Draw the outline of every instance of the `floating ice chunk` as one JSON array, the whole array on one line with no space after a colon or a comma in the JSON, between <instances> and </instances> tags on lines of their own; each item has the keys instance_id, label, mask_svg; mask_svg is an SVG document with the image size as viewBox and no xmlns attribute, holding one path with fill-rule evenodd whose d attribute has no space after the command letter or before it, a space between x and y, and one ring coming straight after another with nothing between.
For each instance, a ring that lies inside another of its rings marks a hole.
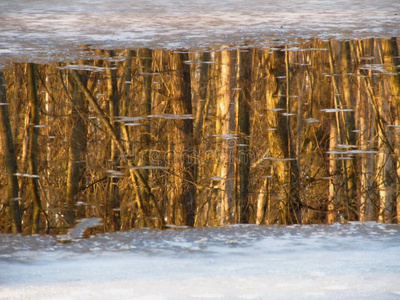
<instances>
[{"instance_id":1,"label":"floating ice chunk","mask_svg":"<svg viewBox=\"0 0 400 300\"><path fill-rule=\"evenodd\" d=\"M353 109L339 108L330 108L328 109L321 109L322 112L330 113L343 112L351 112L355 111Z\"/></svg>"},{"instance_id":2,"label":"floating ice chunk","mask_svg":"<svg viewBox=\"0 0 400 300\"><path fill-rule=\"evenodd\" d=\"M215 137L220 137L228 140L231 139L238 139L237 135L233 134L213 134L215 135L211 135Z\"/></svg>"},{"instance_id":3,"label":"floating ice chunk","mask_svg":"<svg viewBox=\"0 0 400 300\"><path fill-rule=\"evenodd\" d=\"M299 51L303 50L298 47L293 47L291 48L282 49L280 50L284 52L289 51L294 52L295 51Z\"/></svg>"},{"instance_id":4,"label":"floating ice chunk","mask_svg":"<svg viewBox=\"0 0 400 300\"><path fill-rule=\"evenodd\" d=\"M185 63L183 64L190 64L188 65L193 64L198 64L202 62L199 60L188 60L183 62Z\"/></svg>"},{"instance_id":5,"label":"floating ice chunk","mask_svg":"<svg viewBox=\"0 0 400 300\"><path fill-rule=\"evenodd\" d=\"M12 175L19 177L34 178L40 178L40 176L35 174L25 174L19 173L15 173Z\"/></svg>"},{"instance_id":6,"label":"floating ice chunk","mask_svg":"<svg viewBox=\"0 0 400 300\"><path fill-rule=\"evenodd\" d=\"M346 153L353 154L375 154L379 152L375 150L351 150Z\"/></svg>"},{"instance_id":7,"label":"floating ice chunk","mask_svg":"<svg viewBox=\"0 0 400 300\"><path fill-rule=\"evenodd\" d=\"M365 64L359 67L360 70L370 70L385 73L386 71L383 65L381 64Z\"/></svg>"},{"instance_id":8,"label":"floating ice chunk","mask_svg":"<svg viewBox=\"0 0 400 300\"><path fill-rule=\"evenodd\" d=\"M148 76L157 75L160 73L156 72L141 72L143 73L139 73L139 75Z\"/></svg>"},{"instance_id":9,"label":"floating ice chunk","mask_svg":"<svg viewBox=\"0 0 400 300\"><path fill-rule=\"evenodd\" d=\"M133 166L135 167L130 167L130 169L145 170L150 170L155 169L166 170L170 168L163 166Z\"/></svg>"},{"instance_id":10,"label":"floating ice chunk","mask_svg":"<svg viewBox=\"0 0 400 300\"><path fill-rule=\"evenodd\" d=\"M78 64L80 65L69 65L62 67L58 67L58 69L63 70L78 70L94 72L103 72L109 69L115 70L117 68L112 68L100 67L88 65Z\"/></svg>"},{"instance_id":11,"label":"floating ice chunk","mask_svg":"<svg viewBox=\"0 0 400 300\"><path fill-rule=\"evenodd\" d=\"M308 118L304 120L308 123L317 123L321 122L317 119L313 118Z\"/></svg>"},{"instance_id":12,"label":"floating ice chunk","mask_svg":"<svg viewBox=\"0 0 400 300\"><path fill-rule=\"evenodd\" d=\"M379 152L375 150L365 150L353 149L355 150L341 151L327 151L324 153L331 154L347 154L351 155L358 154L375 154ZM351 146L356 147L356 146L351 145Z\"/></svg>"},{"instance_id":13,"label":"floating ice chunk","mask_svg":"<svg viewBox=\"0 0 400 300\"><path fill-rule=\"evenodd\" d=\"M145 118L147 117L139 116L135 117L123 116L118 116L116 117L115 118L115 122L133 122L143 120L147 119Z\"/></svg>"},{"instance_id":14,"label":"floating ice chunk","mask_svg":"<svg viewBox=\"0 0 400 300\"><path fill-rule=\"evenodd\" d=\"M106 170L106 172L112 174L110 175L114 177L117 176L124 176L125 174L121 172L115 170L109 169L111 170Z\"/></svg>"},{"instance_id":15,"label":"floating ice chunk","mask_svg":"<svg viewBox=\"0 0 400 300\"><path fill-rule=\"evenodd\" d=\"M292 161L297 159L295 158L284 158L268 157L264 157L263 160L279 161L277 162L282 161Z\"/></svg>"},{"instance_id":16,"label":"floating ice chunk","mask_svg":"<svg viewBox=\"0 0 400 300\"><path fill-rule=\"evenodd\" d=\"M336 145L339 147L337 148L342 148L347 149L356 148L359 146L354 145L340 144Z\"/></svg>"},{"instance_id":17,"label":"floating ice chunk","mask_svg":"<svg viewBox=\"0 0 400 300\"><path fill-rule=\"evenodd\" d=\"M125 61L125 57L121 57L117 56L116 57L112 57L107 59L108 61L113 62L121 62ZM109 68L112 69L117 69L115 68Z\"/></svg>"},{"instance_id":18,"label":"floating ice chunk","mask_svg":"<svg viewBox=\"0 0 400 300\"><path fill-rule=\"evenodd\" d=\"M181 115L177 114L160 114L156 115L148 115L147 118L153 118L170 119L178 119L176 120L183 119L181 120L188 119L194 119L194 116L191 114L185 114Z\"/></svg>"}]
</instances>

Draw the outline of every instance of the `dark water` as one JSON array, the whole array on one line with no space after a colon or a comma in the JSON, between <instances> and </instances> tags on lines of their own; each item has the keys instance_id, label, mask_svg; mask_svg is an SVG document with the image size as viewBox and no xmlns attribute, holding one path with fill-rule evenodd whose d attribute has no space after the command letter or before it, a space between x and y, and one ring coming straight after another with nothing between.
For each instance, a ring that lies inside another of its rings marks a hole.
<instances>
[{"instance_id":1,"label":"dark water","mask_svg":"<svg viewBox=\"0 0 400 300\"><path fill-rule=\"evenodd\" d=\"M21 217L23 231L30 232L38 223L37 232L57 232L72 225L75 219L86 217L102 217L104 230L113 231L145 226L158 227L168 224L199 226L241 223L275 224L343 222L351 220L397 222L399 207L399 163L400 105L399 42L394 38L342 41L313 39L282 44L272 41L269 47L228 46L194 50L132 49L126 50L104 50L81 48L92 59L66 63L36 64L14 63L0 74L5 80L1 109L9 114L9 132L2 130L2 138L12 135L19 189L13 193L6 191L10 184L6 175L6 165L2 163L0 194L3 199L15 199L1 204L1 231L9 231L16 218L11 211L12 204ZM39 222L35 216L35 207L39 209Z\"/></svg>"}]
</instances>

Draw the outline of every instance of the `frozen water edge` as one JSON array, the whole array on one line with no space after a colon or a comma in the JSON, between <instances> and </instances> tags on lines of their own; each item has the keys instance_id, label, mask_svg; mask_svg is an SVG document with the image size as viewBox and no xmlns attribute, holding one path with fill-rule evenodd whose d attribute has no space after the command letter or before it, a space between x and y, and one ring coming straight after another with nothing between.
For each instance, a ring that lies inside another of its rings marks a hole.
<instances>
[{"instance_id":1,"label":"frozen water edge","mask_svg":"<svg viewBox=\"0 0 400 300\"><path fill-rule=\"evenodd\" d=\"M400 29L400 2L391 0L288 0L283 2L271 0L222 0L218 1L204 0L158 0L152 1L138 0L134 2L127 0L73 0L69 1L53 0L17 0L13 1L0 1L0 64L10 61L25 61L46 62L54 60L66 60L80 57L76 51L70 51L79 45L88 44L101 48L202 48L217 45L248 44L264 46L266 39L276 39L284 41L295 38L328 37L339 38L399 37Z\"/></svg>"},{"instance_id":2,"label":"frozen water edge","mask_svg":"<svg viewBox=\"0 0 400 300\"><path fill-rule=\"evenodd\" d=\"M400 227L396 225L386 225L374 223L352 223L345 225L336 224L332 226L320 225L281 227L277 226L265 227L239 225L220 228L165 230L142 229L125 232L104 234L70 244L57 244L54 238L49 236L38 236L24 237L12 235L0 235L0 299L323 299L398 299L400 295Z\"/></svg>"}]
</instances>

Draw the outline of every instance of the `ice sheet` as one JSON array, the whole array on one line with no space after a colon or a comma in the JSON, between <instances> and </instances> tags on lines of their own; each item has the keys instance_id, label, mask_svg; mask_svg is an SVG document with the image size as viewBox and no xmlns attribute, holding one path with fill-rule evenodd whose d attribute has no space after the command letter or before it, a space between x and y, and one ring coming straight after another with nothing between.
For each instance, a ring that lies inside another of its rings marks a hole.
<instances>
[{"instance_id":1,"label":"ice sheet","mask_svg":"<svg viewBox=\"0 0 400 300\"><path fill-rule=\"evenodd\" d=\"M143 229L127 232L103 234L68 244L60 244L51 236L26 236L0 235L0 299L183 299L400 299L400 227L396 225L386 225L374 223L352 223L345 224L279 227L275 226L236 225L225 228L210 228L163 230Z\"/></svg>"},{"instance_id":2,"label":"ice sheet","mask_svg":"<svg viewBox=\"0 0 400 300\"><path fill-rule=\"evenodd\" d=\"M345 38L386 37L400 36L400 1L386 0L289 0L285 1L265 0L156 0L152 1L138 0L72 0L68 1L54 0L15 0L13 1L0 1L0 64L10 60L43 62L75 58L79 55L71 50L82 44L90 44L100 48L151 47L155 48L206 47L225 44L252 44L259 45L270 44L264 40L274 39L286 41L295 38L322 37Z\"/></svg>"}]
</instances>

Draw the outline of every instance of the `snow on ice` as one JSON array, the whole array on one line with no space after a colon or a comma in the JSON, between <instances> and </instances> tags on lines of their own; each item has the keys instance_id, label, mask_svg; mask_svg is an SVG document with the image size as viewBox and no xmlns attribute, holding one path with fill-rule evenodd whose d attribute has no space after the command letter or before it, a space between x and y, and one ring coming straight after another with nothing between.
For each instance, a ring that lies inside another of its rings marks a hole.
<instances>
[{"instance_id":1,"label":"snow on ice","mask_svg":"<svg viewBox=\"0 0 400 300\"><path fill-rule=\"evenodd\" d=\"M57 243L56 238L49 236L30 236L0 235L0 299L152 299L156 300L207 299L400 299L400 227L396 225L384 225L371 222L346 224L293 226L273 226L237 225L220 228L175 229L170 230L141 229L124 232L102 234L68 244Z\"/></svg>"},{"instance_id":2,"label":"snow on ice","mask_svg":"<svg viewBox=\"0 0 400 300\"><path fill-rule=\"evenodd\" d=\"M69 0L15 0L13 1L0 1L0 65L4 65L7 61L24 61L45 62L78 58L81 53L74 51L80 45L91 45L95 48L141 48L145 47L160 48L201 48L219 45L245 45L271 46L270 41L287 41L297 38L349 38L400 37L400 1L386 0L377 1L373 0L288 0L284 1L266 0L221 0L217 1L205 0L156 0L152 1L138 0Z\"/></svg>"}]
</instances>

